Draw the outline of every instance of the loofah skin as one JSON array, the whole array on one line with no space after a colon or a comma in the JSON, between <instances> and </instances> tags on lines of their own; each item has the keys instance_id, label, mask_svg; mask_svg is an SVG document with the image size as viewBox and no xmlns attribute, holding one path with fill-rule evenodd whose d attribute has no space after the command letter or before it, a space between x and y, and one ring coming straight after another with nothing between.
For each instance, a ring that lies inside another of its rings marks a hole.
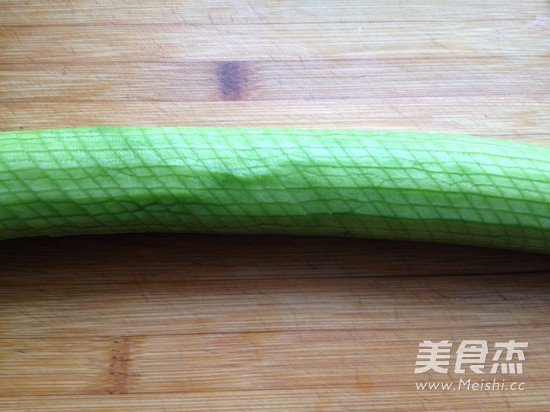
<instances>
[{"instance_id":1,"label":"loofah skin","mask_svg":"<svg viewBox=\"0 0 550 412\"><path fill-rule=\"evenodd\" d=\"M513 142L463 136L418 133L260 128L180 127L99 127L5 132L0 132L0 239L45 235L51 236L102 233L155 232L321 235L352 236L465 244L550 253L550 148Z\"/></svg>"}]
</instances>

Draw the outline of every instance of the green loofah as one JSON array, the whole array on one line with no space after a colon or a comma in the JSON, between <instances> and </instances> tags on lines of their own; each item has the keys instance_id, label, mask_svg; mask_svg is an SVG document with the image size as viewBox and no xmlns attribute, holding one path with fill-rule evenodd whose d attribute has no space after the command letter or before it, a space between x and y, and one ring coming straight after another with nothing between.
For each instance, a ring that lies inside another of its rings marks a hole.
<instances>
[{"instance_id":1,"label":"green loofah","mask_svg":"<svg viewBox=\"0 0 550 412\"><path fill-rule=\"evenodd\" d=\"M277 234L353 236L466 244L550 253L550 148L513 142L463 136L419 133L258 128L179 127L100 127L6 132L0 132L0 238L46 235L52 236L95 233L154 232Z\"/></svg>"}]
</instances>

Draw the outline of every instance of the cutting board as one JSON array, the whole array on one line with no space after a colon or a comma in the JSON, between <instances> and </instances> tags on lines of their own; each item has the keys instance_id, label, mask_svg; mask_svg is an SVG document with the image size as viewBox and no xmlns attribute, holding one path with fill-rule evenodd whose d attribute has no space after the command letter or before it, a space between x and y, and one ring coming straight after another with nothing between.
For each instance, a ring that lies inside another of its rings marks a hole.
<instances>
[{"instance_id":1,"label":"cutting board","mask_svg":"<svg viewBox=\"0 0 550 412\"><path fill-rule=\"evenodd\" d=\"M468 247L361 239L264 236L142 235L22 239L0 242L0 411L302 411L431 410L550 410L550 256ZM156 125L278 126L451 132L550 145L550 3L546 0L509 1L483 0L293 1L117 1L113 0L33 1L0 1L0 129L11 130L103 124ZM448 348L449 364L422 372L422 350L431 342ZM509 364L522 365L523 374L503 371L497 348L512 341L520 344ZM479 374L459 356L478 347L486 355ZM421 387L428 384L453 384L449 389ZM486 390L484 382L503 384Z\"/></svg>"}]
</instances>

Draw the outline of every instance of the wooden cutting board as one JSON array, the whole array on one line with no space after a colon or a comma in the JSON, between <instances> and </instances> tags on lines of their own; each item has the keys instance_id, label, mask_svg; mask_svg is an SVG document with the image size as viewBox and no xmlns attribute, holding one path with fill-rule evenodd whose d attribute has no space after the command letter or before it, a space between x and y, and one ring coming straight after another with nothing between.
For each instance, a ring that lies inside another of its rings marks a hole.
<instances>
[{"instance_id":1,"label":"wooden cutting board","mask_svg":"<svg viewBox=\"0 0 550 412\"><path fill-rule=\"evenodd\" d=\"M550 256L444 245L334 238L194 236L161 234L0 241L0 411L311 411L422 410L550 410ZM102 124L135 125L217 125L318 127L455 132L550 145L550 3L546 0L509 1L483 0L293 1L118 1L112 0L34 1L0 0L0 129L5 130ZM448 372L414 373L422 341L447 342L452 345ZM522 375L491 371L498 342L527 342ZM483 375L468 370L463 374L455 371L460 345L471 339L488 343ZM507 389L475 390L474 384L495 380ZM451 389L417 389L425 382L454 384ZM469 389L457 385L470 379Z\"/></svg>"}]
</instances>

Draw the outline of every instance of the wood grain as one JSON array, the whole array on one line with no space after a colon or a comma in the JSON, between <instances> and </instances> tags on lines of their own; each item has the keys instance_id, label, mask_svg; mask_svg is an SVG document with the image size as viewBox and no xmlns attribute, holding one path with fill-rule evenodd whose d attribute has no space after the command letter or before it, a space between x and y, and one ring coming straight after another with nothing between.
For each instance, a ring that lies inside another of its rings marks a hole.
<instances>
[{"instance_id":1,"label":"wood grain","mask_svg":"<svg viewBox=\"0 0 550 412\"><path fill-rule=\"evenodd\" d=\"M288 23L298 24L311 23L394 21L402 22L447 21L459 18L466 20L529 20L547 15L548 11L548 3L544 0L527 0L520 2L508 3L492 1L465 0L458 5L452 0L433 0L404 2L400 0L389 0L382 2L365 2L350 0L341 0L336 8L333 2L328 0L286 0L255 2L208 0L203 2L170 0L157 0L129 2L122 0L73 0L69 2L56 0L54 7L45 7L44 1L35 1L3 0L3 22L7 25L22 25L105 24L115 22L119 24L139 24L146 23L167 24L176 23L216 25L221 24L247 25L253 23L273 24Z\"/></svg>"},{"instance_id":2,"label":"wood grain","mask_svg":"<svg viewBox=\"0 0 550 412\"><path fill-rule=\"evenodd\" d=\"M397 58L401 59L453 57L471 58L489 56L504 58L512 54L523 56L544 57L548 55L543 47L550 45L546 22L540 23L496 20L488 27L477 21L459 21L409 25L398 22L374 22L363 25L356 23L315 23L304 25L285 24L273 25L260 24L203 26L176 24L151 24L111 25L107 31L102 25L71 25L55 26L49 25L13 26L0 28L0 46L13 62L25 62L40 63L66 60L85 63L97 61L125 62L129 61L170 62L191 59L195 61L256 59L261 60L296 60L356 58Z\"/></svg>"},{"instance_id":3,"label":"wood grain","mask_svg":"<svg viewBox=\"0 0 550 412\"><path fill-rule=\"evenodd\" d=\"M550 92L550 74L545 64L538 59L530 57L511 62L504 68L498 59L488 57L469 62L458 71L454 66L458 63L457 59L425 60L392 60L374 61L370 59L289 61L191 62L162 63L130 62L122 64L98 63L91 66L74 63L44 63L37 66L19 63L0 65L0 81L12 87L0 90L0 97L3 101L31 103L36 100L52 102L102 102L139 101L170 102L213 102L227 99L220 88L220 77L238 73L240 85L244 92L237 100L269 101L286 100L365 100L369 101L411 98L422 96L428 98L501 97L510 96L546 100ZM52 79L47 83L36 82L46 68ZM547 80L536 84L532 79ZM424 95L427 87L431 95ZM119 83L117 88L112 87L113 83Z\"/></svg>"},{"instance_id":4,"label":"wood grain","mask_svg":"<svg viewBox=\"0 0 550 412\"><path fill-rule=\"evenodd\" d=\"M431 244L336 238L134 235L0 241L0 411L209 411L522 410L550 410L550 320L550 256ZM550 145L550 5L547 0L507 2L493 0L359 1L248 1L0 0L0 130L64 127L95 124L277 126L432 131L470 134ZM458 374L413 374L419 342L429 340L485 339L491 344L512 339L529 342L524 368L525 391L416 391L415 381L458 381Z\"/></svg>"},{"instance_id":5,"label":"wood grain","mask_svg":"<svg viewBox=\"0 0 550 412\"><path fill-rule=\"evenodd\" d=\"M21 239L4 243L0 253L0 388L0 408L7 410L135 410L182 410L288 410L364 410L373 405L389 410L409 410L421 404L432 409L461 409L482 401L487 409L542 410L547 403L550 365L547 313L550 305L549 256L430 244L330 238L147 235L126 235L49 239ZM511 339L530 342L523 379L529 392L499 394L494 392L430 393L429 397L416 391L413 370L419 340L441 340L486 339L491 342Z\"/></svg>"}]
</instances>

